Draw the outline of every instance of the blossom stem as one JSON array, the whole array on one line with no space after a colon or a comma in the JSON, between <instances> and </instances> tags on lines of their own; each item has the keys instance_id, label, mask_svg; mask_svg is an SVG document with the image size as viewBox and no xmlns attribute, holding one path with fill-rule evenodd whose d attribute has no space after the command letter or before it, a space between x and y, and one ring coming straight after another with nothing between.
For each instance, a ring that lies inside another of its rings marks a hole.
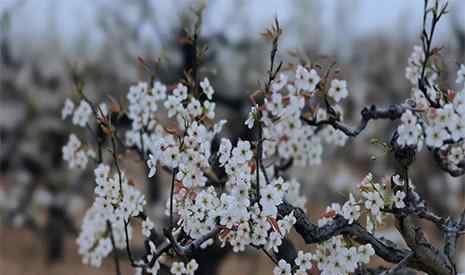
<instances>
[{"instance_id":1,"label":"blossom stem","mask_svg":"<svg viewBox=\"0 0 465 275\"><path fill-rule=\"evenodd\" d=\"M116 153L117 148L115 139L113 134L111 139L112 147L112 154L114 162L115 167L116 167L119 179L119 183L120 191L121 195L123 193L122 180L122 175L120 167L118 162L117 151Z\"/></svg>"},{"instance_id":2,"label":"blossom stem","mask_svg":"<svg viewBox=\"0 0 465 275\"><path fill-rule=\"evenodd\" d=\"M275 265L279 265L278 262L266 249L262 248L262 250L267 257L268 255L268 257Z\"/></svg>"},{"instance_id":3,"label":"blossom stem","mask_svg":"<svg viewBox=\"0 0 465 275\"><path fill-rule=\"evenodd\" d=\"M131 251L129 240L129 236L127 227L129 223L129 220L127 223L124 219L125 242L126 240L126 251L130 262L133 267L144 267L144 265L137 264L135 261Z\"/></svg>"},{"instance_id":4,"label":"blossom stem","mask_svg":"<svg viewBox=\"0 0 465 275\"><path fill-rule=\"evenodd\" d=\"M260 178L259 171L261 167L262 147L263 143L262 142L262 127L260 119L258 119L257 123L258 133L258 137L256 154L256 185L257 197L257 201L260 202L261 197L260 190ZM260 207L261 209L261 207L260 203L259 203Z\"/></svg>"},{"instance_id":5,"label":"blossom stem","mask_svg":"<svg viewBox=\"0 0 465 275\"><path fill-rule=\"evenodd\" d=\"M121 275L120 265L119 260L118 254L116 248L114 236L112 226L110 222L110 221L107 220L107 225L109 230L111 242L113 247L113 256L115 267L116 273L117 275Z\"/></svg>"},{"instance_id":6,"label":"blossom stem","mask_svg":"<svg viewBox=\"0 0 465 275\"><path fill-rule=\"evenodd\" d=\"M170 231L173 229L174 225L173 209L174 197L175 178L177 173L178 168L173 168L172 173L171 189L170 194Z\"/></svg>"}]
</instances>

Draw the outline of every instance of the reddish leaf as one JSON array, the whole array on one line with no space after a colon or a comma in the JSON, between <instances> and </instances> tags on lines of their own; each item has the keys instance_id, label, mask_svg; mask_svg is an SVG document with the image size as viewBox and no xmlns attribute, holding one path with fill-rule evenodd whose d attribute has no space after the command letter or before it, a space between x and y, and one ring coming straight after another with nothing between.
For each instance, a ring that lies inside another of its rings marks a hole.
<instances>
[{"instance_id":1,"label":"reddish leaf","mask_svg":"<svg viewBox=\"0 0 465 275\"><path fill-rule=\"evenodd\" d=\"M336 215L337 214L335 210L332 210L328 211L324 213L323 213L321 217L326 218L334 218Z\"/></svg>"},{"instance_id":2,"label":"reddish leaf","mask_svg":"<svg viewBox=\"0 0 465 275\"><path fill-rule=\"evenodd\" d=\"M282 234L282 233L279 228L279 226L276 219L269 217L267 219L268 221L272 226L274 230L275 231L279 233L281 236Z\"/></svg>"}]
</instances>

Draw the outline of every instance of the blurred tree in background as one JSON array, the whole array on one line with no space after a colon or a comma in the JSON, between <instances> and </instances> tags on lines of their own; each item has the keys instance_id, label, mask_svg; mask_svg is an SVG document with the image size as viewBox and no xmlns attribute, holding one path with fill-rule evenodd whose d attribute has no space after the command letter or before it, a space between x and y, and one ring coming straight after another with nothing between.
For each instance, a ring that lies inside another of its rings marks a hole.
<instances>
[{"instance_id":1,"label":"blurred tree in background","mask_svg":"<svg viewBox=\"0 0 465 275\"><path fill-rule=\"evenodd\" d=\"M36 260L69 265L68 256L79 262L74 244L84 212L92 202L94 187L93 171L71 172L62 159L62 146L66 144L71 127L61 120L61 109L66 98L78 99L73 91L77 82L84 81L86 95L94 102L119 102L126 106L128 87L139 81L151 82L153 74L164 83L173 83L185 77L185 72L192 68L194 49L186 40L186 29L195 21L191 1L71 1L67 4L57 1L18 0L0 3L1 28L0 39L0 197L1 239L0 266L7 266L18 273L20 260L9 258L5 252L11 249L10 239L20 243L22 236L16 235L16 229L21 228L25 234L33 234L34 250L41 250ZM229 120L225 135L233 140L254 138L243 123L247 118L250 107L249 95L257 89L257 81L267 73L269 44L258 35L278 16L284 33L281 39L280 53L301 63L318 63L324 68L337 64L338 78L347 80L352 94L346 99L344 119L350 125L358 124L360 111L364 106L397 104L410 95L411 86L405 79L405 68L413 45L418 43L423 1L406 4L397 1L379 6L358 0L340 3L313 0L288 3L259 1L210 1L205 9L199 38L200 44L209 46L198 74L208 76L216 92L217 116ZM344 202L349 191L370 171L377 175L393 173L393 162L379 143L373 144L373 139L389 143L389 136L395 128L392 123L372 123L357 139L349 140L349 146L328 148L318 169L291 168L290 173L300 180L308 201L308 214L319 215L330 202ZM454 178L442 172L431 155L421 152L409 176L415 178L417 191L440 216L458 216L465 203L465 186L463 178ZM454 83L458 66L465 61L465 23L462 16L465 5L458 1L450 1L450 12L439 28L437 45L443 46L441 60L445 74L440 77L447 84ZM249 274L269 273L268 259L254 251L247 251L246 256L233 255L219 247L211 247L196 257L201 269L199 274L238 274L228 267L249 258L249 267L240 271ZM163 212L169 177L153 177L146 186L147 214L162 228L168 221ZM145 167L132 161L138 157L127 152L123 165L129 174L142 181ZM400 235L387 226L382 236L402 244ZM134 253L138 256L144 255L145 248L142 240L135 240ZM114 122L124 129L130 128L130 121L124 117ZM391 9L396 11L396 23L381 15ZM441 232L432 226L428 229L439 241ZM465 253L458 255L463 273L465 268ZM387 21L384 25L377 23L377 15ZM374 13L374 19L361 16Z\"/></svg>"}]
</instances>

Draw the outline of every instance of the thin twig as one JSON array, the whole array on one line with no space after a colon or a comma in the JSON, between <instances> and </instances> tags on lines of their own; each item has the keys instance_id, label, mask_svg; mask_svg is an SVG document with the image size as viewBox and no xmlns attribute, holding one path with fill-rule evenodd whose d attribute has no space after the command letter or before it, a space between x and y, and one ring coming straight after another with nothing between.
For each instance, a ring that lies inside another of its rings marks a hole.
<instances>
[{"instance_id":1,"label":"thin twig","mask_svg":"<svg viewBox=\"0 0 465 275\"><path fill-rule=\"evenodd\" d=\"M121 275L121 271L120 266L118 254L114 237L112 226L110 222L111 221L107 221L107 224L110 235L111 242L113 247L113 256L115 267L116 273L117 275Z\"/></svg>"},{"instance_id":2,"label":"thin twig","mask_svg":"<svg viewBox=\"0 0 465 275\"><path fill-rule=\"evenodd\" d=\"M384 271L381 275L390 275L394 274L402 268L406 266L409 260L414 256L414 252L412 252L409 254L402 260L397 264L388 270Z\"/></svg>"},{"instance_id":3,"label":"thin twig","mask_svg":"<svg viewBox=\"0 0 465 275\"><path fill-rule=\"evenodd\" d=\"M268 257L275 265L279 265L278 261L265 249L263 247L261 250L263 251L266 256L268 256Z\"/></svg>"},{"instance_id":4,"label":"thin twig","mask_svg":"<svg viewBox=\"0 0 465 275\"><path fill-rule=\"evenodd\" d=\"M178 169L176 168L175 167L172 171L172 177L170 195L170 230L172 230L174 226L174 219L173 214L174 216L173 210L174 198L175 180L175 179L177 172Z\"/></svg>"},{"instance_id":5,"label":"thin twig","mask_svg":"<svg viewBox=\"0 0 465 275\"><path fill-rule=\"evenodd\" d=\"M130 247L128 230L127 228L128 222L124 221L125 240L126 242L126 251L130 262L133 267L144 267L144 265L142 264L137 264L133 257Z\"/></svg>"}]
</instances>

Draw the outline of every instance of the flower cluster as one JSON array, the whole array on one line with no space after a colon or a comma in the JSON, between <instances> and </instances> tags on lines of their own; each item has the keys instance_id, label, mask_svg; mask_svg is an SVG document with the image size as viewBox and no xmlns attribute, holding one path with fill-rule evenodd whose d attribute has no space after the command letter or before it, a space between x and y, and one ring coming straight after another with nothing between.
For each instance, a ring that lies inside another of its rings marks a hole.
<instances>
[{"instance_id":1,"label":"flower cluster","mask_svg":"<svg viewBox=\"0 0 465 275\"><path fill-rule=\"evenodd\" d=\"M373 231L377 223L382 223L384 213L381 210L388 208L396 208L400 209L405 207L406 205L404 200L406 197L404 182L399 175L394 175L390 181L387 177L380 182L376 182L372 174L370 172L362 181L359 185L358 188L362 197L362 202L364 207L368 213L367 220L367 228L369 231ZM409 180L409 192L416 197L417 195L414 189L414 185Z\"/></svg>"},{"instance_id":2,"label":"flower cluster","mask_svg":"<svg viewBox=\"0 0 465 275\"><path fill-rule=\"evenodd\" d=\"M298 252L297 256L294 261L295 263L295 270L293 273L291 265L284 260L283 259L279 260L278 264L273 270L273 274L276 275L289 275L293 274L300 275L308 274L307 272L312 269L313 265L312 264L313 255L310 253L306 253L302 251L298 251Z\"/></svg>"},{"instance_id":3,"label":"flower cluster","mask_svg":"<svg viewBox=\"0 0 465 275\"><path fill-rule=\"evenodd\" d=\"M151 274L155 275L159 273L158 272L160 268L160 264L158 259L154 259L156 252L157 254L157 249L155 243L154 245L153 241L149 240L148 243L150 251L149 252L146 258L146 262L150 264L148 265L144 265L144 261L142 260L141 260L136 263L143 266L136 267L136 270L135 275Z\"/></svg>"},{"instance_id":4,"label":"flower cluster","mask_svg":"<svg viewBox=\"0 0 465 275\"><path fill-rule=\"evenodd\" d=\"M370 244L355 246L349 242L345 241L343 237L337 236L318 245L314 253L306 253L300 250L294 261L295 265L294 269L288 262L283 259L279 260L278 264L273 270L273 275L303 275L316 268L320 270L319 274L328 275L343 275L353 273L360 264L367 264L375 252L373 248Z\"/></svg>"},{"instance_id":5,"label":"flower cluster","mask_svg":"<svg viewBox=\"0 0 465 275\"><path fill-rule=\"evenodd\" d=\"M158 160L170 167L177 167L180 162L183 162L180 157L185 157L189 154L193 157L201 157L193 151L197 151L208 159L210 152L209 146L214 135L221 130L222 126L225 122L221 121L215 125L210 125L210 120L214 118L215 103L208 101L204 101L202 106L199 100L187 93L188 87L180 83L173 89L171 94L167 95L167 87L158 81L154 81L153 88L149 89L147 83L143 82L131 87L127 97L129 102L129 117L132 122L132 129L126 133L126 141L129 146L136 146L140 149L151 152L152 155L150 167L154 168ZM188 151L183 149L179 150L180 145L180 141L178 136L169 133L171 129L164 128L158 121L157 114L158 108L157 101L162 101L169 117L176 116L178 124L178 130L186 130L187 137L183 139L184 147L190 147L189 153L180 151ZM214 90L208 84L208 78L203 85L206 94L212 96ZM142 129L144 134L140 135Z\"/></svg>"},{"instance_id":6,"label":"flower cluster","mask_svg":"<svg viewBox=\"0 0 465 275\"><path fill-rule=\"evenodd\" d=\"M177 212L183 222L183 229L192 239L196 239L206 234L219 226L222 230L220 234L220 239L224 245L228 242L235 252L243 251L247 245L264 245L269 249L277 250L283 237L287 234L294 223L295 219L292 214L278 220L277 213L277 207L286 195L290 184L281 178L274 179L268 186L264 178L261 174L261 197L258 203L253 201L257 191L253 188L256 183L252 173L252 154L249 142L239 141L236 147L232 148L229 140L223 139L220 151L228 178L225 192L220 195L212 187L196 192L193 188L184 186L182 181L178 182L175 199ZM293 186L297 185L294 180ZM229 146L229 150L224 148Z\"/></svg>"},{"instance_id":7,"label":"flower cluster","mask_svg":"<svg viewBox=\"0 0 465 275\"><path fill-rule=\"evenodd\" d=\"M243 251L247 245L264 246L269 250L277 251L282 242L282 238L286 236L296 221L292 213L279 220L276 211L276 207L283 194L272 194L270 190L277 191L274 186L267 190L263 190L262 197L259 203L250 204L249 200L244 200L244 195L249 195L243 185L234 187L231 195L222 195L222 209L218 210L221 215L220 219L220 223L224 228L221 233L220 240L225 245L227 241L232 247L234 252ZM237 196L242 197L242 202L235 201Z\"/></svg>"},{"instance_id":8,"label":"flower cluster","mask_svg":"<svg viewBox=\"0 0 465 275\"><path fill-rule=\"evenodd\" d=\"M465 97L464 76L465 66L462 65L457 73L457 78L456 83L460 85L458 93L449 89L446 93L438 87L437 75L437 67L433 64L428 64L425 68L426 76L428 85L424 85L425 93L420 89L419 83L425 55L421 46L415 46L414 51L409 59L409 65L406 70L406 76L414 86L412 89L412 99L415 104L415 109L405 111L401 118L402 123L397 130L399 137L396 142L402 146L414 146L420 151L424 143L428 148L443 151L450 166L456 166L465 160L465 145L463 142L465 138Z\"/></svg>"},{"instance_id":9,"label":"flower cluster","mask_svg":"<svg viewBox=\"0 0 465 275\"><path fill-rule=\"evenodd\" d=\"M198 263L193 259L186 264L182 262L176 262L172 263L170 271L172 275L185 275L183 274L189 275L193 275L198 268Z\"/></svg>"},{"instance_id":10,"label":"flower cluster","mask_svg":"<svg viewBox=\"0 0 465 275\"><path fill-rule=\"evenodd\" d=\"M177 220L173 233L178 235L181 229L192 242L215 230L219 231L218 238L222 245L230 245L235 252L243 251L248 246L261 247L276 252L296 221L293 212L284 217L278 216L278 205L285 200L298 207L304 207L305 198L300 195L300 183L293 179L287 180L278 176L272 166L264 168L257 156L259 141L255 143L240 139L234 144L228 139L222 138L217 152L211 152L213 139L220 133L226 121L213 122L215 115L215 105L211 100L215 91L206 77L198 87L205 96L190 92L191 86L179 83L169 88L157 80L150 84L142 82L130 87L128 95L128 117L131 121L131 127L126 133L126 145L135 147L147 156L148 177L153 177L162 169L173 173L174 195L167 200L166 214ZM282 73L271 84L271 94L265 97L264 105L253 107L246 123L251 129L259 119L263 130L263 154L266 158L275 156L283 160L292 159L300 165L316 164L321 161L322 140L342 146L347 138L344 134L328 125L320 128L303 123L302 116L311 109L311 101L320 89L320 78L316 70L298 66L294 73ZM95 170L96 181L95 202L86 214L78 241L84 261L96 266L113 250L112 237L117 248L125 247L125 223L142 212L145 201L143 195L129 183L122 170L110 177L110 167L100 164ZM333 79L325 95L326 101L330 102L332 111L342 118L342 110L337 104L348 95L346 81ZM73 115L78 125L86 126L93 109L85 100L75 109L73 101L67 99L62 114L63 118ZM64 147L64 157L73 166L85 166L77 157L82 158L83 147L77 138L72 134L69 144ZM354 223L360 215L360 208L352 195L350 199L342 208L342 215ZM149 241L150 251L145 262L154 264L137 270L156 274L159 269L158 258L152 261L157 251L154 243ZM296 260L297 272L304 273L311 268L312 254L301 252ZM213 186L207 186L210 180L218 180L211 163L218 163L226 176L221 192ZM188 264L174 262L171 268L172 274L192 274L197 268L195 261ZM155 226L148 217L142 221L142 235L149 239ZM106 121L107 108L102 104L96 110L96 121L102 124ZM313 114L318 122L328 118L325 108L320 108ZM165 108L168 117L176 120L161 123L159 110ZM202 244L202 249L214 242L211 238ZM128 237L131 238L132 228L128 223Z\"/></svg>"},{"instance_id":11,"label":"flower cluster","mask_svg":"<svg viewBox=\"0 0 465 275\"><path fill-rule=\"evenodd\" d=\"M361 125L353 130L339 123L343 121L344 114L340 104L349 94L346 81L334 78L330 67L324 78L318 74L319 66L290 65L282 69L280 64L274 71L274 61L280 29L277 20L276 25L264 35L274 41L268 80L251 98L254 103L244 124L258 136L255 140L229 139L220 136L225 120L215 121L214 89L208 78L197 80L197 72L186 72L186 79L173 85L166 85L159 81L142 82L130 87L127 97L128 102L127 111L111 107L112 113L126 114L132 125L125 133L125 141L121 141L116 128L111 122L106 105L95 105L81 93L82 99L78 105L68 98L62 111L62 118L72 117L72 124L92 129L89 119L93 113L97 125L111 141L111 151L116 170L112 172L110 166L100 163L95 170L95 200L85 215L77 243L84 262L97 267L112 250L127 248L137 274L157 274L161 266L160 257L168 250L179 256L190 257L192 251L217 243L239 252L251 247L266 250L279 257L281 245L295 224L302 225L300 210L293 209L285 215L277 210L290 206L305 208L305 197L300 196L300 182L289 178L285 171L292 163L301 166L315 165L322 161L323 143L344 146L349 135L355 136L362 131L370 119L400 119L401 123L396 129L393 140L398 144L392 149L412 152L426 147L451 166L465 167L465 65L460 66L456 82L463 87L457 92L442 89L438 83L439 70L430 57L436 53L429 52L431 38L424 34L429 45L416 46L408 61L406 76L413 86L411 99L388 110L388 115L375 107L363 110ZM357 227L363 226L362 234L373 234L388 214L410 212L420 200L410 180L397 174L377 182L369 173L343 203L332 203L318 221L318 227L323 230L337 227L336 233L324 236L324 241L317 243L313 252L298 251L297 257L290 262L270 256L277 265L273 270L273 274L350 274L363 265L368 264L375 251L371 244L360 244L340 233L339 226ZM118 164L119 145L138 152L149 178L165 172L171 175L170 193L166 198L165 214L170 218L170 226L164 229L164 239L158 250L152 239L156 234L154 222L146 215L144 194L132 185ZM63 148L63 157L71 167L85 168L90 158L95 158L95 153L82 144L73 133ZM145 239L146 253L143 258L134 261L127 245L132 236L131 220L136 217L141 219L141 232ZM176 275L193 275L199 267L195 260L171 261L170 273ZM98 142L99 162L104 160L105 143Z\"/></svg>"},{"instance_id":12,"label":"flower cluster","mask_svg":"<svg viewBox=\"0 0 465 275\"><path fill-rule=\"evenodd\" d=\"M415 45L412 53L408 59L408 64L405 72L405 76L414 86L418 85L418 82L421 77L422 70L423 68L423 64L425 60L425 55L423 47L418 45ZM437 70L436 66L432 65L431 67L425 67L425 74L428 79L430 83L435 81L438 77ZM432 96L436 94L433 89L428 91Z\"/></svg>"},{"instance_id":13,"label":"flower cluster","mask_svg":"<svg viewBox=\"0 0 465 275\"><path fill-rule=\"evenodd\" d=\"M81 127L85 127L87 124L90 117L92 113L92 109L90 105L84 100L82 100L77 108L75 108L75 104L69 99L67 99L64 106L62 110L62 118L63 120L72 115L72 123Z\"/></svg>"},{"instance_id":14,"label":"flower cluster","mask_svg":"<svg viewBox=\"0 0 465 275\"><path fill-rule=\"evenodd\" d=\"M129 92L127 96L129 102L128 111L128 116L132 122L132 130L137 131L145 127L150 130L153 130L156 122L155 114L158 109L157 101L164 100L166 97L166 86L165 86L159 82L154 82L153 87L150 91L147 83L142 82L135 86L131 86Z\"/></svg>"},{"instance_id":15,"label":"flower cluster","mask_svg":"<svg viewBox=\"0 0 465 275\"><path fill-rule=\"evenodd\" d=\"M83 257L83 261L94 266L100 266L102 259L108 255L113 249L111 238L114 239L116 247L121 249L126 247L126 229L128 232L128 238L131 238L132 227L128 225L125 230L125 222L128 222L129 218L138 215L142 211L145 204L145 199L142 193L134 187L128 184L128 180L123 173L115 173L112 177L110 174L110 167L104 164L100 164L95 170L95 178L96 186L94 192L96 196L94 203L88 210L83 220L81 228L81 232L77 240L79 247L79 252Z\"/></svg>"},{"instance_id":16,"label":"flower cluster","mask_svg":"<svg viewBox=\"0 0 465 275\"><path fill-rule=\"evenodd\" d=\"M77 168L84 169L87 165L89 157L95 157L95 152L89 148L87 151L81 142L75 134L71 134L69 137L68 143L62 148L63 158L68 164L69 168Z\"/></svg>"},{"instance_id":17,"label":"flower cluster","mask_svg":"<svg viewBox=\"0 0 465 275\"><path fill-rule=\"evenodd\" d=\"M353 194L349 194L349 200L342 205L335 203L331 204L323 216L318 222L319 226L323 226L332 222L336 216L341 216L350 223L358 222L363 212L366 216L366 226L369 232L374 232L376 225L382 223L384 214L382 210L388 208L396 208L400 209L406 206L405 201L404 182L399 175L392 176L392 181L386 180L380 183L375 181L372 174L368 174L357 187L360 194L360 199L356 199ZM369 245L355 247L351 245L351 242L346 242L340 237L333 237L327 242L320 244L317 249L314 259L318 263L318 267L322 274L347 274L353 272L359 263L368 263L370 256L374 255L373 248ZM409 188L412 195L418 196L415 192L411 183L409 183ZM388 188L391 184L395 188ZM329 253L332 256L328 257Z\"/></svg>"},{"instance_id":18,"label":"flower cluster","mask_svg":"<svg viewBox=\"0 0 465 275\"><path fill-rule=\"evenodd\" d=\"M178 236L182 232L186 243L196 241L213 232L219 233L201 244L202 249L212 244L216 236L223 246L230 245L234 252L244 251L248 247L262 247L270 251L278 252L283 240L296 222L294 211L285 216L278 215L278 206L285 201L302 208L306 199L299 194L300 184L294 179L287 180L277 174L273 164L266 169L259 155L259 146L263 144L263 157L271 159L292 160L301 165L320 163L322 150L321 140L340 145L345 144L346 135L328 124L317 126L304 124L302 117L311 110L314 122L326 121L330 115L342 120L342 111L338 103L348 95L346 81L333 79L328 90L323 95L329 107L315 109L311 105L318 92L323 92L318 73L298 65L293 81L288 79L290 74L280 74L278 79L271 82L270 94L265 96L263 106L253 106L246 123L251 129L258 121L263 130L263 139L255 142L240 139L234 144L228 138L220 138L217 152L212 151L214 139L221 131L226 121L215 122L215 105L210 100L215 92L206 78L199 87L205 95L202 102L181 82L169 89L159 81L154 81L150 86L143 82L131 87L128 96L128 116L132 122L131 127L126 133L127 146L134 146L144 154L149 178L164 170L172 173L173 194L167 201L165 213L177 222L171 234ZM79 252L86 263L96 266L116 247L123 248L132 236L132 228L129 220L144 211L145 199L141 192L130 184L118 165L117 172L110 176L110 167L101 163L95 170L96 183L94 204L86 213L78 240ZM348 200L342 204L333 203L318 221L320 227L334 222L335 217L343 217L348 224L360 223L361 217L365 217L367 230L373 232L386 214L382 209L400 209L406 207L405 183L396 175L390 180L378 184L369 173L358 187L359 195L350 194ZM303 274L316 267L323 274L347 274L353 272L359 265L367 263L374 252L370 245L357 245L338 235L318 245L313 254L300 251L293 266L281 259L274 270L274 274ZM424 120L433 121L430 115L421 116L414 110L406 110L401 118L402 123L397 130L399 135L398 142L403 146L417 146L424 141L429 147L428 135L423 136ZM147 217L142 222L142 235L147 238L150 249L143 264L136 272L156 274L160 267L156 246L150 239L155 224ZM64 157L70 163L70 167L86 167L88 156L93 154L90 150L86 151L76 136L72 134L68 143L63 149ZM175 261L171 266L171 274L193 274L198 267L194 260L187 264ZM78 113L82 123L85 106L74 111L73 102L67 101L63 110L63 117ZM171 120L161 123L158 105L163 106ZM106 106L98 106L98 112L105 116L107 112ZM220 180L216 173L216 169L222 169L225 177ZM454 150L456 160L463 158L463 152ZM223 181L222 189L214 187L216 181ZM413 186L409 181L409 191L416 195ZM97 114L96 118L99 123L106 121ZM455 107L451 112L460 115Z\"/></svg>"},{"instance_id":19,"label":"flower cluster","mask_svg":"<svg viewBox=\"0 0 465 275\"><path fill-rule=\"evenodd\" d=\"M397 128L397 130L399 137L397 141L399 145L406 146L415 146L422 147L423 139L422 130L421 125L417 123L417 118L412 111L408 110L402 114L401 119L402 124Z\"/></svg>"},{"instance_id":20,"label":"flower cluster","mask_svg":"<svg viewBox=\"0 0 465 275\"><path fill-rule=\"evenodd\" d=\"M346 241L342 236L338 236L332 238L329 240L318 245L315 254L313 255L313 259L321 272L322 275L343 275L353 273L358 266L362 264L367 264L372 256L376 253L370 244L362 245L354 245L350 242Z\"/></svg>"},{"instance_id":21,"label":"flower cluster","mask_svg":"<svg viewBox=\"0 0 465 275\"><path fill-rule=\"evenodd\" d=\"M296 220L292 214L278 220L277 207L285 198L290 198L298 206L303 206L305 199L299 195L300 184L294 180L288 182L281 178L274 178L270 168L268 172L272 181L268 183L263 171L258 171L255 162L253 146L249 141L239 140L235 146L226 138L221 139L219 150L214 156L211 151L213 139L221 130L226 121L221 121L215 124L211 121L215 116L215 104L208 100L212 98L214 91L206 77L199 85L207 98L203 104L188 91L188 87L179 82L169 94L160 82L156 82L152 85L163 92L164 96L155 96L155 88L149 89L147 84L141 83L131 88L128 94L130 117L133 121L132 127L126 134L128 145L142 148L143 143L148 154L147 165L149 169L148 177L152 177L159 171L158 166L166 167L174 172L174 191L172 208L170 199L167 203L166 214L170 215L171 208L183 231L193 240L199 239L216 228L221 228L219 239L224 244L229 243L235 251L243 251L247 245L263 246L276 251ZM212 157L216 157L227 176L224 192L220 193L212 186L205 187L213 171L209 161ZM158 108L154 107L157 100L162 100L169 117L176 116L176 126L167 127L158 122L156 112ZM178 274L183 272L183 264L175 264L172 269ZM209 240L203 244L203 248L213 241ZM259 181L255 178L255 173L259 173ZM285 107L291 112L292 106ZM315 85L319 82L315 79ZM140 134L142 128L144 133Z\"/></svg>"},{"instance_id":22,"label":"flower cluster","mask_svg":"<svg viewBox=\"0 0 465 275\"><path fill-rule=\"evenodd\" d=\"M347 139L345 134L329 125L319 129L313 126L307 125L302 121L303 113L309 110L310 103L316 96L321 79L315 69L308 70L306 67L299 65L294 72L281 73L271 84L271 93L266 95L263 107L253 106L249 114L249 119L245 122L251 129L258 118L263 123L264 153L267 158L276 155L284 159L292 159L300 166L312 165L321 163L322 148L322 138L331 144L343 146ZM331 108L342 118L342 109L337 104L348 95L346 81L333 79L327 93L328 100L332 103ZM325 109L319 108L317 113L320 120L326 119L327 115Z\"/></svg>"}]
</instances>

